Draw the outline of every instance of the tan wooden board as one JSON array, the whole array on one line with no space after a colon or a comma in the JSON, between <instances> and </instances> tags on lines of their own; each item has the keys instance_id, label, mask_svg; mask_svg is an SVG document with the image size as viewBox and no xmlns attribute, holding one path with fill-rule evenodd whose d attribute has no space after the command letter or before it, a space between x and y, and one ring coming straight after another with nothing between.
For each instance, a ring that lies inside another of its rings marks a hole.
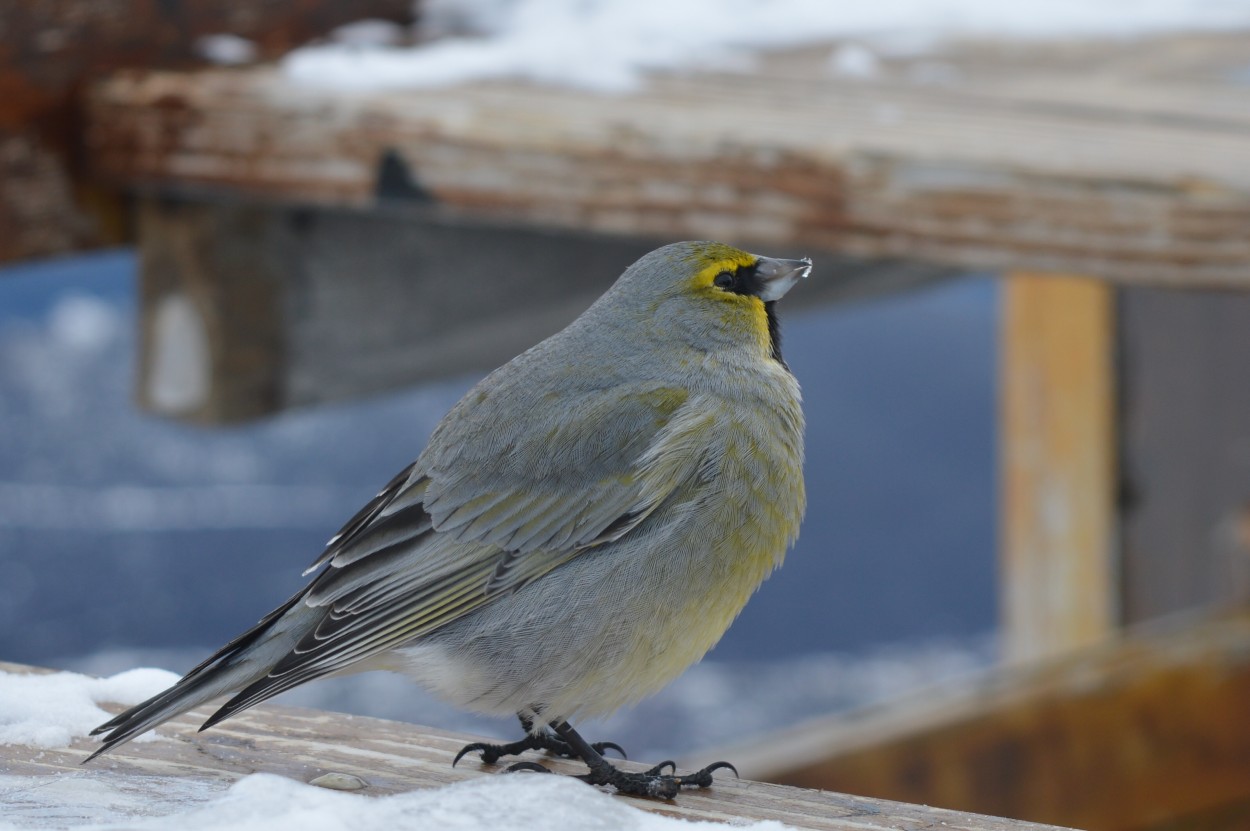
<instances>
[{"instance_id":1,"label":"tan wooden board","mask_svg":"<svg viewBox=\"0 0 1250 831\"><path fill-rule=\"evenodd\" d=\"M768 737L764 742L712 751L738 760L743 775L799 786L833 788L877 796L1113 831L1159 831L1185 828L1242 829L1250 822L1250 720L1244 716L1250 695L1250 615L1167 620L1140 627L1122 639L1030 667L998 672L922 692L851 715L813 721Z\"/></svg>"},{"instance_id":2,"label":"tan wooden board","mask_svg":"<svg viewBox=\"0 0 1250 831\"><path fill-rule=\"evenodd\" d=\"M1096 281L1061 275L1010 273L1002 297L999 384L999 464L1002 501L999 578L1004 658L1024 663L1069 652L1111 636L1119 620L1115 527L1117 471L1115 445L1114 288Z\"/></svg>"},{"instance_id":3,"label":"tan wooden board","mask_svg":"<svg viewBox=\"0 0 1250 831\"><path fill-rule=\"evenodd\" d=\"M80 764L96 743L89 739L77 740L71 749L59 750L9 746L0 755L0 774L35 778L96 771L102 781L117 773L213 779L228 783L255 772L267 772L306 782L331 771L353 775L367 782L366 795L383 795L439 786L485 775L499 775L503 765L485 766L468 757L455 768L450 765L456 751L476 738L398 722L263 704L204 733L194 732L212 708L200 709L172 721L159 730L166 740L127 745L85 767ZM775 820L797 828L848 831L909 828L941 828L956 831L1042 831L1042 826L873 799L740 780L718 774L714 788L684 792L668 802L619 796L640 809L688 819L724 821ZM577 763L543 756L541 761L557 772L585 772ZM0 670L11 672L44 671L0 661ZM644 765L623 763L639 771Z\"/></svg>"},{"instance_id":4,"label":"tan wooden board","mask_svg":"<svg viewBox=\"0 0 1250 831\"><path fill-rule=\"evenodd\" d=\"M723 238L816 247L868 256L894 256L982 268L1018 268L1086 274L1131 282L1202 285L1250 285L1250 86L1232 81L1250 32L1227 35L1022 48L969 45L942 55L888 61L878 78L835 78L826 69L831 46L772 56L751 72L670 74L655 77L635 94L615 95L499 82L404 92L336 92L295 83L276 69L193 73L127 73L102 82L92 92L87 143L96 173L117 185L183 189L205 188L232 196L329 204L372 205L383 160L389 155L405 165L415 189L451 213L524 223L646 236Z\"/></svg>"}]
</instances>

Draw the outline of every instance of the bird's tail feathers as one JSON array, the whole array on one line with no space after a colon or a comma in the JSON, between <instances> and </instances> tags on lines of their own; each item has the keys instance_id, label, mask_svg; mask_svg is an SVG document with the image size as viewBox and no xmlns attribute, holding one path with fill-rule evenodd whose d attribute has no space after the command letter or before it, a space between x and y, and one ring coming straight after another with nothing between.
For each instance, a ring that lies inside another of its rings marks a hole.
<instances>
[{"instance_id":1,"label":"bird's tail feathers","mask_svg":"<svg viewBox=\"0 0 1250 831\"><path fill-rule=\"evenodd\" d=\"M297 642L302 634L298 626L274 626L303 598L302 590L250 629L240 635L190 671L170 688L125 711L91 731L92 736L104 734L102 746L85 759L85 763L159 725L219 696L241 689L264 677L271 666Z\"/></svg>"}]
</instances>

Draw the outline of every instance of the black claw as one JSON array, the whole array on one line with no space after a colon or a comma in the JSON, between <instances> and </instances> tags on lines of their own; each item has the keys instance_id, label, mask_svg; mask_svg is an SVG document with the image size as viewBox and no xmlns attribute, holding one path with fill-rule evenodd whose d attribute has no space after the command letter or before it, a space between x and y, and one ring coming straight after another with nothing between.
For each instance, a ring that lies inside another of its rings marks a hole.
<instances>
[{"instance_id":1,"label":"black claw","mask_svg":"<svg viewBox=\"0 0 1250 831\"><path fill-rule=\"evenodd\" d=\"M670 760L666 760L645 771L646 775L655 776L662 776L666 767L674 774L676 773L676 766L674 761Z\"/></svg>"},{"instance_id":2,"label":"black claw","mask_svg":"<svg viewBox=\"0 0 1250 831\"><path fill-rule=\"evenodd\" d=\"M520 761L508 766L504 771L508 773L522 772L526 771L540 773L552 773L549 769L540 764L527 761Z\"/></svg>"},{"instance_id":3,"label":"black claw","mask_svg":"<svg viewBox=\"0 0 1250 831\"><path fill-rule=\"evenodd\" d=\"M496 746L484 743L472 743L463 747L456 755L452 763L453 769L461 759L466 755L472 752L481 752L482 761L488 764L492 764L499 758L498 747Z\"/></svg>"},{"instance_id":4,"label":"black claw","mask_svg":"<svg viewBox=\"0 0 1250 831\"><path fill-rule=\"evenodd\" d=\"M613 742L596 742L591 745L595 750L601 754L610 749L619 753L622 759L628 759L627 753L621 746ZM569 758L576 758L576 754L572 752L570 747Z\"/></svg>"},{"instance_id":5,"label":"black claw","mask_svg":"<svg viewBox=\"0 0 1250 831\"><path fill-rule=\"evenodd\" d=\"M712 785L713 781L712 773L717 770L728 769L732 771L736 778L740 778L735 766L725 761L720 761L709 765L698 771L687 776L675 777L681 785L689 786L708 787Z\"/></svg>"}]
</instances>

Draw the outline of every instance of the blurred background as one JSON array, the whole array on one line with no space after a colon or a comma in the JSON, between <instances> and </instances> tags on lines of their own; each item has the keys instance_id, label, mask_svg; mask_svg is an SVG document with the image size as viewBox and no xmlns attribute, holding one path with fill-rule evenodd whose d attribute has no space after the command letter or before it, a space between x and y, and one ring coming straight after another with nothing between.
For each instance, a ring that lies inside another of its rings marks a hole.
<instances>
[{"instance_id":1,"label":"blurred background","mask_svg":"<svg viewBox=\"0 0 1250 831\"><path fill-rule=\"evenodd\" d=\"M897 0L854 9L802 0L636 3L529 0L104 4L63 0L2 7L0 15L0 271L0 660L108 674L141 664L184 671L294 592L327 537L419 452L440 416L484 373L571 320L640 254L674 239L716 238L767 254L814 257L817 269L781 306L785 357L805 390L809 511L798 544L708 658L655 699L583 731L625 744L633 758L697 758L724 749L746 776L1090 828L1250 828L1250 721L1241 716L1250 681L1250 421L1250 59L1250 4L1239 0L991 4L982 0ZM303 686L281 701L512 738L515 724L456 712L396 677L373 674Z\"/></svg>"}]
</instances>

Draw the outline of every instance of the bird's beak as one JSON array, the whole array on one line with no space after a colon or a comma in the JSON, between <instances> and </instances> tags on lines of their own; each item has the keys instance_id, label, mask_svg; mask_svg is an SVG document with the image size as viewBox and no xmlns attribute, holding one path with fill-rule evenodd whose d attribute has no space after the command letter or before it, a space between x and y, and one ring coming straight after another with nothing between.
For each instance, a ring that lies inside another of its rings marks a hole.
<instances>
[{"instance_id":1,"label":"bird's beak","mask_svg":"<svg viewBox=\"0 0 1250 831\"><path fill-rule=\"evenodd\" d=\"M812 267L811 258L793 259L779 259L760 257L756 267L756 273L762 284L758 297L767 302L778 300L800 279L808 276Z\"/></svg>"}]
</instances>

